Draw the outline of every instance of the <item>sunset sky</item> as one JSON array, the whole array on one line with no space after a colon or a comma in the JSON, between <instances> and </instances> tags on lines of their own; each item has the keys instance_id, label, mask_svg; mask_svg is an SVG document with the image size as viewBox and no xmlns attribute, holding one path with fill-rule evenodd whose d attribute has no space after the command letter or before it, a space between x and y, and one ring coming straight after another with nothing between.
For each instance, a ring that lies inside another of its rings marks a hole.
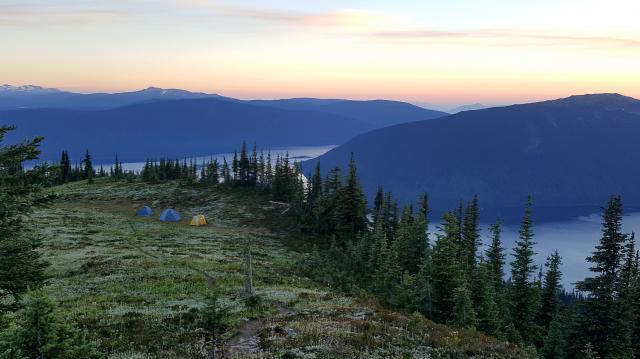
<instances>
[{"instance_id":1,"label":"sunset sky","mask_svg":"<svg viewBox=\"0 0 640 359\"><path fill-rule=\"evenodd\" d=\"M484 0L413 1L381 0L354 1L146 0L0 0L0 82L15 85L33 84L83 92L133 90L151 86L178 88L215 93L242 98L335 97L360 99L385 98L448 106L471 103L500 104L599 92L617 92L640 98L640 0L547 0L525 1Z\"/></svg>"}]
</instances>

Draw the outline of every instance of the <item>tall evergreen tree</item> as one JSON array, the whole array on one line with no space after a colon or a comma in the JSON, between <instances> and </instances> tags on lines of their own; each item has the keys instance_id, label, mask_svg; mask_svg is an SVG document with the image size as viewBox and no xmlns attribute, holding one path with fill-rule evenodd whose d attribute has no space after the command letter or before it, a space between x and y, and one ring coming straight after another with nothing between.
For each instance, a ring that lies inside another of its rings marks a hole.
<instances>
[{"instance_id":1,"label":"tall evergreen tree","mask_svg":"<svg viewBox=\"0 0 640 359\"><path fill-rule=\"evenodd\" d=\"M228 163L226 159L226 158L223 157L222 175L223 179L225 185L230 185L232 181L231 175Z\"/></svg>"},{"instance_id":2,"label":"tall evergreen tree","mask_svg":"<svg viewBox=\"0 0 640 359\"><path fill-rule=\"evenodd\" d=\"M557 250L548 257L545 265L546 269L543 288L541 294L539 320L539 324L547 331L551 322L558 312L559 306L559 294L561 290L561 281L562 275L559 267L562 263L562 259Z\"/></svg>"},{"instance_id":3,"label":"tall evergreen tree","mask_svg":"<svg viewBox=\"0 0 640 359\"><path fill-rule=\"evenodd\" d=\"M496 335L500 331L501 319L494 282L493 273L491 262L487 262L482 257L476 268L473 275L473 284L472 286L475 305L475 310L477 317L477 328L482 331L490 335Z\"/></svg>"},{"instance_id":4,"label":"tall evergreen tree","mask_svg":"<svg viewBox=\"0 0 640 359\"><path fill-rule=\"evenodd\" d=\"M60 163L60 183L65 183L69 182L71 174L71 166L69 158L68 153L67 151L62 151L62 153Z\"/></svg>"},{"instance_id":5,"label":"tall evergreen tree","mask_svg":"<svg viewBox=\"0 0 640 359\"><path fill-rule=\"evenodd\" d=\"M538 268L534 263L534 250L532 212L532 197L528 196L524 217L521 226L519 234L519 238L513 251L514 260L511 263L510 312L515 328L526 344L533 344L539 334L539 330L536 324L535 319L537 311L538 299L538 291L535 283L531 278Z\"/></svg>"},{"instance_id":6,"label":"tall evergreen tree","mask_svg":"<svg viewBox=\"0 0 640 359\"><path fill-rule=\"evenodd\" d=\"M478 197L474 196L473 200L466 207L464 219L462 223L461 233L462 237L462 260L467 276L469 278L475 269L477 250L481 243L480 240L479 215Z\"/></svg>"},{"instance_id":7,"label":"tall evergreen tree","mask_svg":"<svg viewBox=\"0 0 640 359\"><path fill-rule=\"evenodd\" d=\"M93 167L91 156L88 150L86 150L84 158L82 162L83 162L83 179L87 180L89 184L93 183L93 179L95 176L95 171Z\"/></svg>"},{"instance_id":8,"label":"tall evergreen tree","mask_svg":"<svg viewBox=\"0 0 640 359\"><path fill-rule=\"evenodd\" d=\"M464 278L464 274L457 256L458 250L457 234L459 233L459 223L456 213L448 212L443 215L443 223L440 233L436 234L436 241L432 257L434 318L442 322L446 322L450 320L456 303L454 296L454 292L461 284Z\"/></svg>"},{"instance_id":9,"label":"tall evergreen tree","mask_svg":"<svg viewBox=\"0 0 640 359\"><path fill-rule=\"evenodd\" d=\"M32 232L25 230L24 223L25 218L32 212L33 208L46 202L52 198L42 193L42 184L45 180L45 175L48 170L45 166L37 166L30 170L24 170L25 161L36 160L40 152L39 147L42 141L41 137L35 138L16 145L6 146L2 143L7 132L13 130L13 127L0 126L0 278L0 315L7 310L14 309L21 296L30 288L35 288L42 284L45 278L44 269L46 265L42 260L39 251L40 241L34 237Z\"/></svg>"},{"instance_id":10,"label":"tall evergreen tree","mask_svg":"<svg viewBox=\"0 0 640 359\"><path fill-rule=\"evenodd\" d=\"M621 278L621 273L624 263L624 255L625 247L629 239L629 235L622 232L622 222L623 208L621 198L613 195L609 200L607 207L603 210L602 221L602 236L594 252L587 260L593 265L589 269L594 275L577 284L577 288L589 294L583 303L585 313L582 326L585 330L583 337L588 342L581 345L591 344L597 353L604 358L629 358L632 354L631 332L632 320L624 303L622 296L623 282Z\"/></svg>"},{"instance_id":11,"label":"tall evergreen tree","mask_svg":"<svg viewBox=\"0 0 640 359\"><path fill-rule=\"evenodd\" d=\"M338 193L335 215L336 227L336 231L339 236L344 239L350 239L355 237L367 228L367 214L366 199L361 185L358 178L357 173L355 159L352 153L349 164L349 170L345 184Z\"/></svg>"},{"instance_id":12,"label":"tall evergreen tree","mask_svg":"<svg viewBox=\"0 0 640 359\"><path fill-rule=\"evenodd\" d=\"M450 323L461 328L475 328L476 315L471 297L471 291L468 283L463 276L459 284L454 290L453 294L454 306L452 316Z\"/></svg>"},{"instance_id":13,"label":"tall evergreen tree","mask_svg":"<svg viewBox=\"0 0 640 359\"><path fill-rule=\"evenodd\" d=\"M501 238L502 229L501 228L501 222L498 221L489 227L491 242L486 252L487 261L491 271L494 284L494 288L497 295L501 292L504 285L504 275L505 277L504 267L506 255L505 250L502 245Z\"/></svg>"}]
</instances>

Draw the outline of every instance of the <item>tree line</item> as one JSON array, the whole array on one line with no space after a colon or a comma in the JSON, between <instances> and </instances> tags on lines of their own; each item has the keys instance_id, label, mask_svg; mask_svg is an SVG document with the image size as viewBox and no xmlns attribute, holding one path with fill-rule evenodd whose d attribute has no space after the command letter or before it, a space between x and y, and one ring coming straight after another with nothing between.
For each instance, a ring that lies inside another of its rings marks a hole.
<instances>
[{"instance_id":1,"label":"tree line","mask_svg":"<svg viewBox=\"0 0 640 359\"><path fill-rule=\"evenodd\" d=\"M435 321L463 328L473 328L502 339L521 344L543 358L640 358L640 260L633 235L622 231L623 206L620 196L611 196L602 214L602 236L592 255L586 259L590 264L591 276L576 284L577 293L567 293L562 289L561 255L556 251L549 255L544 266L536 265L532 197L527 198L517 241L511 253L507 253L502 242L502 223L498 220L488 228L488 237L484 238L480 223L479 199L475 197L443 215L434 227L431 223L428 194L424 194L415 207L411 204L401 207L391 194L379 188L370 209L359 180L353 155L345 173L336 167L322 175L320 164L305 178L298 163L290 161L289 155L277 156L273 163L270 153L258 152L254 146L251 153L243 142L240 152L236 151L230 163L213 159L198 166L194 161L162 159L158 161L148 160L140 174L131 172L130 178L151 182L177 180L187 184L194 184L256 188L269 192L273 200L289 203L291 209L288 213L303 231L317 238L312 252L299 264L309 275L329 285L350 292L368 292L387 305L423 315ZM107 172L94 170L88 150L74 177L64 153L56 178L91 180L102 173L115 179L126 177L119 162ZM26 174L14 160L13 165L2 168ZM38 142L24 150L35 158ZM26 257L33 256L34 245L25 245ZM46 166L31 171L56 173ZM39 282L36 269L32 282ZM24 284L16 295L27 290ZM9 293L4 287L0 292Z\"/></svg>"},{"instance_id":2,"label":"tree line","mask_svg":"<svg viewBox=\"0 0 640 359\"><path fill-rule=\"evenodd\" d=\"M423 194L416 209L410 204L400 209L390 193L379 187L371 210L367 211L366 199L357 177L355 161L352 156L346 176L340 176L340 169L332 169L324 179L318 165L306 188L303 215L307 228L329 240L328 248L321 243L302 264L307 273L332 286L351 292L365 291L374 295L383 303L412 312L418 312L430 319L457 327L472 328L522 345L542 358L640 358L640 255L636 249L634 235L622 231L623 206L620 196L611 196L602 214L602 236L592 255L586 259L590 266L591 276L576 284L577 294L565 292L562 287L561 256L557 250L549 255L543 267L535 265L535 243L532 197L527 198L517 240L510 254L503 248L501 221L497 221L488 228L487 246L483 246L480 224L479 200L477 196L443 215L434 231L430 227L428 194Z\"/></svg>"},{"instance_id":3,"label":"tree line","mask_svg":"<svg viewBox=\"0 0 640 359\"><path fill-rule=\"evenodd\" d=\"M277 157L274 166L269 156L243 145L229 164L225 158L221 165L214 159L201 165L198 177L195 163L172 161L149 162L141 174L152 173L146 180L178 179L185 181L184 172L192 177L187 182L228 186L255 187L269 192L273 200L290 203L289 213L302 230L317 238L314 250L300 265L308 274L329 285L350 292L367 291L389 306L421 314L435 321L459 327L476 329L505 340L521 344L543 358L640 358L640 261L633 234L622 232L623 207L620 196L611 197L602 213L602 239L588 259L592 276L576 284L577 292L566 292L562 286L562 257L558 251L549 254L543 267L536 265L534 259L536 254L533 215L533 198L527 197L517 243L509 254L502 244L502 223L498 220L487 229L488 238L483 238L480 222L479 198L475 197L443 215L432 229L428 196L424 194L416 207L410 204L401 208L391 194L379 188L370 209L359 180L353 155L345 173L339 168L333 168L323 177L319 163L311 175L303 177L299 164L290 161L287 155Z\"/></svg>"}]
</instances>

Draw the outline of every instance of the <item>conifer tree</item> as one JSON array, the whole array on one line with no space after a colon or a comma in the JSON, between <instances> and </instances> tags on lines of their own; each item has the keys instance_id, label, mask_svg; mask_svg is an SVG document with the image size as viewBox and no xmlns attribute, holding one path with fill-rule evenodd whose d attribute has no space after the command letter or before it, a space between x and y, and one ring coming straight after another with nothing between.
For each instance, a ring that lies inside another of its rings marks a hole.
<instances>
[{"instance_id":1,"label":"conifer tree","mask_svg":"<svg viewBox=\"0 0 640 359\"><path fill-rule=\"evenodd\" d=\"M230 313L228 308L222 305L219 295L215 292L214 292L207 295L205 299L205 305L202 311L199 326L205 331L205 342L209 348L209 351L215 353L219 351L220 344L222 343L223 335L229 328L231 324L230 317Z\"/></svg>"},{"instance_id":2,"label":"conifer tree","mask_svg":"<svg viewBox=\"0 0 640 359\"><path fill-rule=\"evenodd\" d=\"M549 325L547 333L544 339L544 343L540 351L541 357L545 359L563 359L567 357L566 349L567 347L567 328L566 328L568 319L565 315L558 313L553 318Z\"/></svg>"},{"instance_id":3,"label":"conifer tree","mask_svg":"<svg viewBox=\"0 0 640 359\"><path fill-rule=\"evenodd\" d=\"M511 262L510 313L515 327L526 344L532 344L537 337L539 333L535 320L538 304L536 283L531 280L531 276L536 272L537 267L534 263L534 250L532 214L532 200L530 195L527 200L524 216L519 234L519 238L513 251L514 260Z\"/></svg>"},{"instance_id":4,"label":"conifer tree","mask_svg":"<svg viewBox=\"0 0 640 359\"><path fill-rule=\"evenodd\" d=\"M123 172L121 162L120 164L118 156L116 153L115 158L114 169L113 174L113 178L116 180L121 179L123 175Z\"/></svg>"},{"instance_id":5,"label":"conifer tree","mask_svg":"<svg viewBox=\"0 0 640 359\"><path fill-rule=\"evenodd\" d=\"M311 179L309 186L309 191L308 202L314 206L322 194L322 179L320 163L319 160L316 165L314 174L310 177Z\"/></svg>"},{"instance_id":6,"label":"conifer tree","mask_svg":"<svg viewBox=\"0 0 640 359\"><path fill-rule=\"evenodd\" d=\"M432 319L434 318L434 314L433 291L434 291L433 284L434 279L433 276L433 268L431 247L428 245L422 260L419 271L416 276L417 276L416 284L418 288L419 300L421 304L419 311L424 314L427 318Z\"/></svg>"},{"instance_id":7,"label":"conifer tree","mask_svg":"<svg viewBox=\"0 0 640 359\"><path fill-rule=\"evenodd\" d=\"M373 264L373 278L372 282L374 291L383 302L395 304L396 294L399 283L398 281L402 272L401 268L398 264L398 256L394 247L389 245L382 235L379 235L375 243L375 253L373 257L375 261Z\"/></svg>"},{"instance_id":8,"label":"conifer tree","mask_svg":"<svg viewBox=\"0 0 640 359\"><path fill-rule=\"evenodd\" d=\"M491 225L489 230L491 234L491 242L486 252L487 261L491 271L494 284L494 289L496 294L500 294L504 285L504 267L506 255L505 250L502 245L501 238L502 229L501 228L501 222L497 221L495 224Z\"/></svg>"},{"instance_id":9,"label":"conifer tree","mask_svg":"<svg viewBox=\"0 0 640 359\"><path fill-rule=\"evenodd\" d=\"M349 164L349 170L345 184L338 193L335 215L336 225L336 232L342 239L355 238L357 234L365 230L367 225L367 214L366 199L357 175L356 165L354 156L352 153Z\"/></svg>"},{"instance_id":10,"label":"conifer tree","mask_svg":"<svg viewBox=\"0 0 640 359\"><path fill-rule=\"evenodd\" d=\"M265 187L270 188L271 188L273 181L273 175L274 177L272 162L271 153L269 152L268 151L267 155L265 171L265 184L264 182Z\"/></svg>"},{"instance_id":11,"label":"conifer tree","mask_svg":"<svg viewBox=\"0 0 640 359\"><path fill-rule=\"evenodd\" d=\"M259 167L257 149L257 145L254 143L249 163L249 179L250 185L255 186L258 182L259 171Z\"/></svg>"},{"instance_id":12,"label":"conifer tree","mask_svg":"<svg viewBox=\"0 0 640 359\"><path fill-rule=\"evenodd\" d=\"M266 181L266 169L265 158L263 150L261 150L257 165L257 182L261 187L265 187Z\"/></svg>"},{"instance_id":13,"label":"conifer tree","mask_svg":"<svg viewBox=\"0 0 640 359\"><path fill-rule=\"evenodd\" d=\"M239 163L237 151L238 150L234 150L234 154L232 164L232 172L233 170L232 177L232 182L234 182L238 181L239 177Z\"/></svg>"},{"instance_id":14,"label":"conifer tree","mask_svg":"<svg viewBox=\"0 0 640 359\"><path fill-rule=\"evenodd\" d=\"M473 200L467 205L461 230L462 242L462 260L467 276L469 278L475 269L477 250L481 243L480 240L479 215L478 197L474 196Z\"/></svg>"},{"instance_id":15,"label":"conifer tree","mask_svg":"<svg viewBox=\"0 0 640 359\"><path fill-rule=\"evenodd\" d=\"M607 207L603 210L602 221L602 236L594 252L587 260L592 264L590 270L594 275L577 284L577 288L589 294L583 302L584 312L582 327L585 331L583 338L592 346L602 358L627 358L632 356L631 329L633 320L623 302L621 273L624 263L624 251L630 235L622 232L622 220L623 210L621 198L613 195L609 200Z\"/></svg>"},{"instance_id":16,"label":"conifer tree","mask_svg":"<svg viewBox=\"0 0 640 359\"><path fill-rule=\"evenodd\" d=\"M85 332L70 325L67 318L63 318L58 313L54 303L41 291L33 291L23 301L24 308L18 312L17 325L10 328L0 336L0 354L9 358L45 358L56 359L79 358L96 359L107 357L99 351L96 343L88 339Z\"/></svg>"},{"instance_id":17,"label":"conifer tree","mask_svg":"<svg viewBox=\"0 0 640 359\"><path fill-rule=\"evenodd\" d=\"M222 174L223 180L225 185L231 185L232 179L231 180L231 175L228 163L225 157L223 157L223 161Z\"/></svg>"},{"instance_id":18,"label":"conifer tree","mask_svg":"<svg viewBox=\"0 0 640 359\"><path fill-rule=\"evenodd\" d=\"M443 220L444 224L441 228L442 233L435 234L437 238L433 252L432 269L433 267L433 290L434 318L442 322L446 322L450 320L455 306L455 299L453 295L455 291L461 284L463 277L463 272L458 259L458 248L457 235L459 232L459 224L457 214L450 212L443 214Z\"/></svg>"},{"instance_id":19,"label":"conifer tree","mask_svg":"<svg viewBox=\"0 0 640 359\"><path fill-rule=\"evenodd\" d=\"M87 180L89 184L93 183L93 178L95 177L95 173L92 162L91 156L88 150L86 150L84 159L83 160L83 166L84 164L83 173L83 179Z\"/></svg>"},{"instance_id":20,"label":"conifer tree","mask_svg":"<svg viewBox=\"0 0 640 359\"><path fill-rule=\"evenodd\" d=\"M379 220L380 215L381 216L384 203L384 191L382 186L378 186L374 200L373 205L374 205L373 210L373 217L375 221Z\"/></svg>"},{"instance_id":21,"label":"conifer tree","mask_svg":"<svg viewBox=\"0 0 640 359\"><path fill-rule=\"evenodd\" d=\"M212 184L218 184L220 175L219 174L219 164L217 158L214 158L208 165L208 173L209 182Z\"/></svg>"},{"instance_id":22,"label":"conifer tree","mask_svg":"<svg viewBox=\"0 0 640 359\"><path fill-rule=\"evenodd\" d=\"M46 277L44 271L46 263L41 260L41 256L39 251L40 241L24 228L24 220L32 212L33 208L49 201L51 197L42 193L42 184L45 180L46 167L37 166L30 170L24 170L24 161L36 160L40 152L39 147L43 138L38 137L13 146L5 146L2 142L7 132L13 130L13 127L0 126L0 214L0 270L0 315L7 310L13 309L20 298L29 288L35 288L41 285Z\"/></svg>"},{"instance_id":23,"label":"conifer tree","mask_svg":"<svg viewBox=\"0 0 640 359\"><path fill-rule=\"evenodd\" d=\"M491 263L486 261L482 257L473 275L473 294L475 305L475 309L477 316L477 328L482 331L490 335L497 335L500 329L501 321L501 317L494 285L493 274Z\"/></svg>"},{"instance_id":24,"label":"conifer tree","mask_svg":"<svg viewBox=\"0 0 640 359\"><path fill-rule=\"evenodd\" d=\"M68 153L67 151L62 151L61 159L60 164L60 183L65 183L69 182L71 174L71 166L69 158Z\"/></svg>"},{"instance_id":25,"label":"conifer tree","mask_svg":"<svg viewBox=\"0 0 640 359\"><path fill-rule=\"evenodd\" d=\"M251 164L248 155L246 142L243 141L241 149L240 158L237 165L238 169L238 180L241 185L247 185L250 181L250 168Z\"/></svg>"},{"instance_id":26,"label":"conifer tree","mask_svg":"<svg viewBox=\"0 0 640 359\"><path fill-rule=\"evenodd\" d=\"M557 314L559 307L559 294L561 290L561 281L562 275L559 268L562 263L562 259L557 250L549 256L545 265L546 269L547 269L544 278L544 285L541 294L541 301L539 319L539 324L547 331L551 322Z\"/></svg>"},{"instance_id":27,"label":"conifer tree","mask_svg":"<svg viewBox=\"0 0 640 359\"><path fill-rule=\"evenodd\" d=\"M471 291L466 280L462 277L458 286L454 289L453 296L454 306L452 316L450 323L455 326L462 328L475 328L476 314L473 307L473 303L471 297Z\"/></svg>"}]
</instances>

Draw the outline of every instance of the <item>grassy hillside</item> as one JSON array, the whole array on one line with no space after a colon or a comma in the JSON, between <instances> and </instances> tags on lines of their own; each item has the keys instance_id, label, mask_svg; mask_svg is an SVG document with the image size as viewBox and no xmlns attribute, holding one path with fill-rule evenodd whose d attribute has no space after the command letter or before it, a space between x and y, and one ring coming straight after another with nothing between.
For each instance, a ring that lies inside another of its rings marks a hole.
<instances>
[{"instance_id":1,"label":"grassy hillside","mask_svg":"<svg viewBox=\"0 0 640 359\"><path fill-rule=\"evenodd\" d=\"M379 307L372 299L351 297L322 286L299 274L296 264L304 255L304 242L288 229L280 205L270 203L268 197L258 192L181 187L175 183L157 184L113 182L100 179L94 186L81 182L54 188L60 197L53 205L34 214L33 229L44 238L43 254L50 263L51 279L46 289L60 304L67 317L93 332L111 358L202 358L203 334L197 325L205 294L213 290L221 291L225 304L231 309L233 326L227 333L226 357L385 358L450 358L454 357L503 358L527 357L519 349L472 331L460 331L436 324L416 315L396 312ZM263 304L248 307L241 294L245 279L244 252L249 245L252 249L256 290ZM182 223L162 223L157 220L159 209L173 205L184 216ZM189 227L187 216L204 209L211 224L206 227ZM143 219L134 217L135 209L146 202L156 210L153 218Z\"/></svg>"}]
</instances>

